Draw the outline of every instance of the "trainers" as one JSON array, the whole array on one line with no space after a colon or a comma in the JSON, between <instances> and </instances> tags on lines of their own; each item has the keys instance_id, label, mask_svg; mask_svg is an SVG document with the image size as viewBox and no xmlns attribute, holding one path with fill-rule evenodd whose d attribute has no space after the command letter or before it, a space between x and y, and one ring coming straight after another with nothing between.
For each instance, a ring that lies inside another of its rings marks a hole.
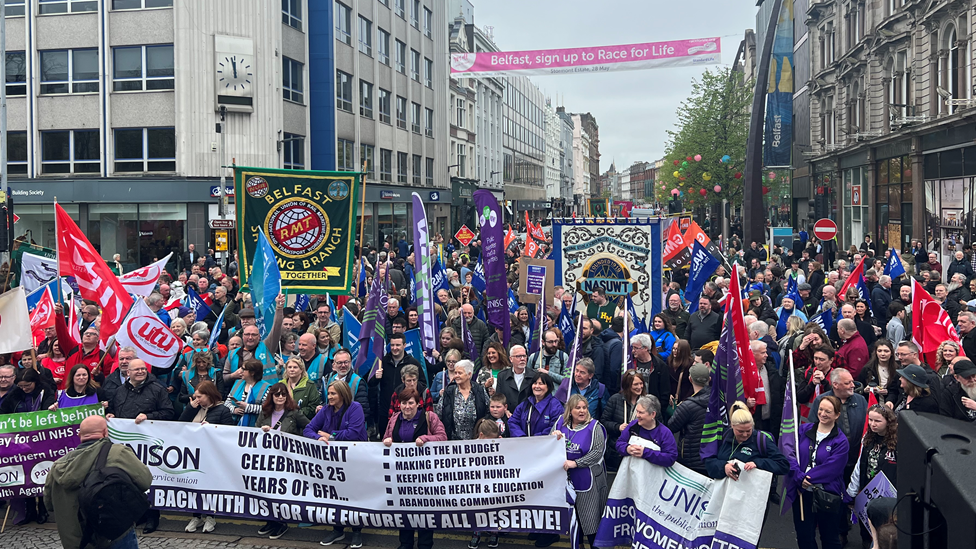
<instances>
[{"instance_id":1,"label":"trainers","mask_svg":"<svg viewBox=\"0 0 976 549\"><path fill-rule=\"evenodd\" d=\"M321 545L326 546L332 545L332 544L345 538L344 532L333 530L325 535L324 539L320 543Z\"/></svg>"},{"instance_id":2,"label":"trainers","mask_svg":"<svg viewBox=\"0 0 976 549\"><path fill-rule=\"evenodd\" d=\"M480 535L478 534L474 534L471 539L468 545L468 549L477 549L480 543L481 539Z\"/></svg>"},{"instance_id":3,"label":"trainers","mask_svg":"<svg viewBox=\"0 0 976 549\"><path fill-rule=\"evenodd\" d=\"M348 547L352 549L357 549L363 546L362 536L361 532L356 532L354 531L351 536L350 542Z\"/></svg>"},{"instance_id":4,"label":"trainers","mask_svg":"<svg viewBox=\"0 0 976 549\"><path fill-rule=\"evenodd\" d=\"M207 533L214 531L216 524L215 517L211 516L205 516L202 532Z\"/></svg>"},{"instance_id":5,"label":"trainers","mask_svg":"<svg viewBox=\"0 0 976 549\"><path fill-rule=\"evenodd\" d=\"M491 534L488 539L487 546L490 549L494 549L499 547L499 536L495 534Z\"/></svg>"},{"instance_id":6,"label":"trainers","mask_svg":"<svg viewBox=\"0 0 976 549\"><path fill-rule=\"evenodd\" d=\"M287 525L281 522L276 528L269 536L269 539L278 539L282 537L289 529Z\"/></svg>"},{"instance_id":7,"label":"trainers","mask_svg":"<svg viewBox=\"0 0 976 549\"><path fill-rule=\"evenodd\" d=\"M268 535L275 529L276 524L270 521L265 523L265 525L260 528L257 533L259 536L263 536Z\"/></svg>"},{"instance_id":8,"label":"trainers","mask_svg":"<svg viewBox=\"0 0 976 549\"><path fill-rule=\"evenodd\" d=\"M200 517L194 516L189 522L185 528L185 532L191 533L196 532L199 527L204 524L204 518Z\"/></svg>"}]
</instances>

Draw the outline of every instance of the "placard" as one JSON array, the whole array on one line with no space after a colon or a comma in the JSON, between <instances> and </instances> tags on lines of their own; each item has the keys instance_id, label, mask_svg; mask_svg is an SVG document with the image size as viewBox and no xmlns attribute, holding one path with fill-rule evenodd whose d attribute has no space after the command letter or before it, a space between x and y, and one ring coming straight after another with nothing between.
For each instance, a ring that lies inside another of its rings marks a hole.
<instances>
[{"instance_id":1,"label":"placard","mask_svg":"<svg viewBox=\"0 0 976 549\"><path fill-rule=\"evenodd\" d=\"M555 277L555 262L550 259L538 259L522 256L519 260L519 301L524 304L530 303L535 304L539 303L544 290L545 295L550 297L554 295Z\"/></svg>"}]
</instances>

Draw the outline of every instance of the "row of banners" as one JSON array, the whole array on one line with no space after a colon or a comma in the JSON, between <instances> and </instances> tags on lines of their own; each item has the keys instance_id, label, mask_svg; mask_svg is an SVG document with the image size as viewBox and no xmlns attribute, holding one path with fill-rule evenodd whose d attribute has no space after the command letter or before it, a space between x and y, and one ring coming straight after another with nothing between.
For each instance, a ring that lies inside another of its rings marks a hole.
<instances>
[{"instance_id":1,"label":"row of banners","mask_svg":"<svg viewBox=\"0 0 976 549\"><path fill-rule=\"evenodd\" d=\"M129 446L154 476L148 496L153 508L175 512L194 512L242 518L393 529L405 528L442 530L568 533L573 517L564 465L566 442L549 437L438 442L387 446L371 442L323 442L255 428L149 421L137 425L131 420L113 419L108 422L111 441ZM713 539L753 549L758 541L771 475L758 470L743 474L739 481L709 479L679 465L664 468L633 458L625 459L612 489L594 545L604 547L641 544L646 547L709 546ZM4 416L0 421L0 499L39 496L54 461L78 446L78 424L88 416L103 413L98 405Z\"/></svg>"}]
</instances>

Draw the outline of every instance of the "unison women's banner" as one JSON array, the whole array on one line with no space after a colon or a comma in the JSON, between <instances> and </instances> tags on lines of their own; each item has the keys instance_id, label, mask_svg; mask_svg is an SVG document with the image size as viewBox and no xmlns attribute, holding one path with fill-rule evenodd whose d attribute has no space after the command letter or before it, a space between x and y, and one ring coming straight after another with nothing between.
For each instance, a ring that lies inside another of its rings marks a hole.
<instances>
[{"instance_id":1,"label":"unison women's banner","mask_svg":"<svg viewBox=\"0 0 976 549\"><path fill-rule=\"evenodd\" d=\"M156 509L242 517L252 519L387 528L568 532L571 507L566 503L565 444L554 437L443 442L386 446L375 442L322 442L273 431L267 433L253 428L147 421L137 425L133 421L114 419L108 423L112 441L128 445L151 470L154 478L149 501Z\"/></svg>"},{"instance_id":2,"label":"unison women's banner","mask_svg":"<svg viewBox=\"0 0 976 549\"><path fill-rule=\"evenodd\" d=\"M359 173L286 170L235 167L235 195L242 283L250 272L259 232L264 232L275 254L280 272L282 289L297 293L350 292L354 281L353 274L354 249L360 177Z\"/></svg>"}]
</instances>

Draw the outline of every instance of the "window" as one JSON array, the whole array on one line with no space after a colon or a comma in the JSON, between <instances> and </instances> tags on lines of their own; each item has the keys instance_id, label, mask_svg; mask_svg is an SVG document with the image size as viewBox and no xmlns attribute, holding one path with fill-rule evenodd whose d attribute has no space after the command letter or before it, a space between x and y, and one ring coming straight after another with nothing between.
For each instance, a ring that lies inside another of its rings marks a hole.
<instances>
[{"instance_id":1,"label":"window","mask_svg":"<svg viewBox=\"0 0 976 549\"><path fill-rule=\"evenodd\" d=\"M6 0L5 13L6 17L23 16L25 15L25 0Z\"/></svg>"},{"instance_id":2,"label":"window","mask_svg":"<svg viewBox=\"0 0 976 549\"><path fill-rule=\"evenodd\" d=\"M360 115L372 119L373 117L373 85L367 81L360 80Z\"/></svg>"},{"instance_id":3,"label":"window","mask_svg":"<svg viewBox=\"0 0 976 549\"><path fill-rule=\"evenodd\" d=\"M41 131L42 163L42 173L49 174L84 173L98 173L100 169L100 142L98 130L78 130L74 131Z\"/></svg>"},{"instance_id":4,"label":"window","mask_svg":"<svg viewBox=\"0 0 976 549\"><path fill-rule=\"evenodd\" d=\"M339 2L335 2L334 14L336 29L336 36L338 40L351 46L351 9L347 6Z\"/></svg>"},{"instance_id":5,"label":"window","mask_svg":"<svg viewBox=\"0 0 976 549\"><path fill-rule=\"evenodd\" d=\"M382 149L380 151L380 181L392 182L392 150Z\"/></svg>"},{"instance_id":6,"label":"window","mask_svg":"<svg viewBox=\"0 0 976 549\"><path fill-rule=\"evenodd\" d=\"M174 128L138 128L134 129L114 129L115 172L176 172L176 141Z\"/></svg>"},{"instance_id":7,"label":"window","mask_svg":"<svg viewBox=\"0 0 976 549\"><path fill-rule=\"evenodd\" d=\"M354 142L342 139L337 139L337 169L340 171L355 171L354 150Z\"/></svg>"},{"instance_id":8,"label":"window","mask_svg":"<svg viewBox=\"0 0 976 549\"><path fill-rule=\"evenodd\" d=\"M424 58L424 74L425 84L428 88L432 88L433 61L427 58Z\"/></svg>"},{"instance_id":9,"label":"window","mask_svg":"<svg viewBox=\"0 0 976 549\"><path fill-rule=\"evenodd\" d=\"M283 141L283 147L284 151L283 158L285 169L301 170L305 168L304 157L304 136L288 133L284 133Z\"/></svg>"},{"instance_id":10,"label":"window","mask_svg":"<svg viewBox=\"0 0 976 549\"><path fill-rule=\"evenodd\" d=\"M433 137L433 118L434 114L432 109L425 108L425 135L428 137Z\"/></svg>"},{"instance_id":11,"label":"window","mask_svg":"<svg viewBox=\"0 0 976 549\"><path fill-rule=\"evenodd\" d=\"M411 49L411 75L412 79L418 82L420 81L420 61L421 57L419 52L415 50Z\"/></svg>"},{"instance_id":12,"label":"window","mask_svg":"<svg viewBox=\"0 0 976 549\"><path fill-rule=\"evenodd\" d=\"M118 47L113 49L114 91L130 91L174 89L174 73L173 45L152 46Z\"/></svg>"},{"instance_id":13,"label":"window","mask_svg":"<svg viewBox=\"0 0 976 549\"><path fill-rule=\"evenodd\" d=\"M97 0L39 0L39 14L46 14L88 12L92 12L97 11L98 4Z\"/></svg>"},{"instance_id":14,"label":"window","mask_svg":"<svg viewBox=\"0 0 976 549\"><path fill-rule=\"evenodd\" d=\"M360 149L360 161L366 165L365 171L367 179L375 179L374 150L374 145L361 144Z\"/></svg>"},{"instance_id":15,"label":"window","mask_svg":"<svg viewBox=\"0 0 976 549\"><path fill-rule=\"evenodd\" d=\"M457 122L456 124L458 128L465 128L466 114L466 100L463 98L458 98L456 102L457 108Z\"/></svg>"},{"instance_id":16,"label":"window","mask_svg":"<svg viewBox=\"0 0 976 549\"><path fill-rule=\"evenodd\" d=\"M458 169L458 176L463 178L466 177L466 145L462 143L458 143L456 148Z\"/></svg>"},{"instance_id":17,"label":"window","mask_svg":"<svg viewBox=\"0 0 976 549\"><path fill-rule=\"evenodd\" d=\"M287 57L282 57L283 68L282 72L283 76L283 99L303 104L303 64Z\"/></svg>"},{"instance_id":18,"label":"window","mask_svg":"<svg viewBox=\"0 0 976 549\"><path fill-rule=\"evenodd\" d=\"M8 52L6 55L6 92L8 96L26 95L26 59L25 52Z\"/></svg>"},{"instance_id":19,"label":"window","mask_svg":"<svg viewBox=\"0 0 976 549\"><path fill-rule=\"evenodd\" d=\"M337 108L344 111L352 113L352 76L341 71L337 71L336 86L337 84Z\"/></svg>"},{"instance_id":20,"label":"window","mask_svg":"<svg viewBox=\"0 0 976 549\"><path fill-rule=\"evenodd\" d=\"M412 184L417 186L421 185L421 181L422 157L419 155L412 155Z\"/></svg>"},{"instance_id":21,"label":"window","mask_svg":"<svg viewBox=\"0 0 976 549\"><path fill-rule=\"evenodd\" d=\"M434 184L434 158L426 158L426 169L425 173L426 185L431 188Z\"/></svg>"},{"instance_id":22,"label":"window","mask_svg":"<svg viewBox=\"0 0 976 549\"><path fill-rule=\"evenodd\" d=\"M420 104L416 103L411 103L411 128L414 133L420 133L421 129L420 123L421 113L421 108Z\"/></svg>"},{"instance_id":23,"label":"window","mask_svg":"<svg viewBox=\"0 0 976 549\"><path fill-rule=\"evenodd\" d=\"M99 91L98 76L98 54L96 49L77 50L40 51L41 77L40 94L46 94L88 93Z\"/></svg>"},{"instance_id":24,"label":"window","mask_svg":"<svg viewBox=\"0 0 976 549\"><path fill-rule=\"evenodd\" d=\"M379 89L378 103L379 113L379 121L391 125L391 95L389 91L383 89Z\"/></svg>"},{"instance_id":25,"label":"window","mask_svg":"<svg viewBox=\"0 0 976 549\"><path fill-rule=\"evenodd\" d=\"M383 5L387 7L389 7L389 0L379 0L379 2Z\"/></svg>"},{"instance_id":26,"label":"window","mask_svg":"<svg viewBox=\"0 0 976 549\"><path fill-rule=\"evenodd\" d=\"M113 10L144 9L166 7L173 7L173 0L113 0L112 7Z\"/></svg>"},{"instance_id":27,"label":"window","mask_svg":"<svg viewBox=\"0 0 976 549\"><path fill-rule=\"evenodd\" d=\"M296 29L302 30L301 0L282 0L282 22L287 25Z\"/></svg>"},{"instance_id":28,"label":"window","mask_svg":"<svg viewBox=\"0 0 976 549\"><path fill-rule=\"evenodd\" d=\"M389 66L390 62L389 56L390 50L390 34L381 28L377 27L378 33L377 48L378 58L380 62Z\"/></svg>"},{"instance_id":29,"label":"window","mask_svg":"<svg viewBox=\"0 0 976 549\"><path fill-rule=\"evenodd\" d=\"M423 9L424 15L424 22L423 20L424 28L424 33L428 38L432 38L432 11L426 7Z\"/></svg>"},{"instance_id":30,"label":"window","mask_svg":"<svg viewBox=\"0 0 976 549\"><path fill-rule=\"evenodd\" d=\"M407 183L407 173L408 169L407 165L408 161L408 154L404 152L397 152L397 182L405 184Z\"/></svg>"},{"instance_id":31,"label":"window","mask_svg":"<svg viewBox=\"0 0 976 549\"><path fill-rule=\"evenodd\" d=\"M405 0L395 0L394 8L395 14L404 19L405 15L405 11L404 4Z\"/></svg>"},{"instance_id":32,"label":"window","mask_svg":"<svg viewBox=\"0 0 976 549\"><path fill-rule=\"evenodd\" d=\"M361 16L359 16L359 51L372 57L372 22Z\"/></svg>"},{"instance_id":33,"label":"window","mask_svg":"<svg viewBox=\"0 0 976 549\"><path fill-rule=\"evenodd\" d=\"M402 129L406 129L407 125L406 126L407 113L406 115L407 107L407 102L406 98L397 95L396 102L396 108L397 126Z\"/></svg>"},{"instance_id":34,"label":"window","mask_svg":"<svg viewBox=\"0 0 976 549\"><path fill-rule=\"evenodd\" d=\"M29 172L27 163L28 157L27 134L25 130L24 132L7 132L7 158L8 173L25 175Z\"/></svg>"},{"instance_id":35,"label":"window","mask_svg":"<svg viewBox=\"0 0 976 549\"><path fill-rule=\"evenodd\" d=\"M411 0L411 25L416 28L419 28L419 20L420 4L420 0Z\"/></svg>"},{"instance_id":36,"label":"window","mask_svg":"<svg viewBox=\"0 0 976 549\"><path fill-rule=\"evenodd\" d=\"M395 54L396 70L401 73L405 74L406 45L406 44L396 39L396 50Z\"/></svg>"}]
</instances>

